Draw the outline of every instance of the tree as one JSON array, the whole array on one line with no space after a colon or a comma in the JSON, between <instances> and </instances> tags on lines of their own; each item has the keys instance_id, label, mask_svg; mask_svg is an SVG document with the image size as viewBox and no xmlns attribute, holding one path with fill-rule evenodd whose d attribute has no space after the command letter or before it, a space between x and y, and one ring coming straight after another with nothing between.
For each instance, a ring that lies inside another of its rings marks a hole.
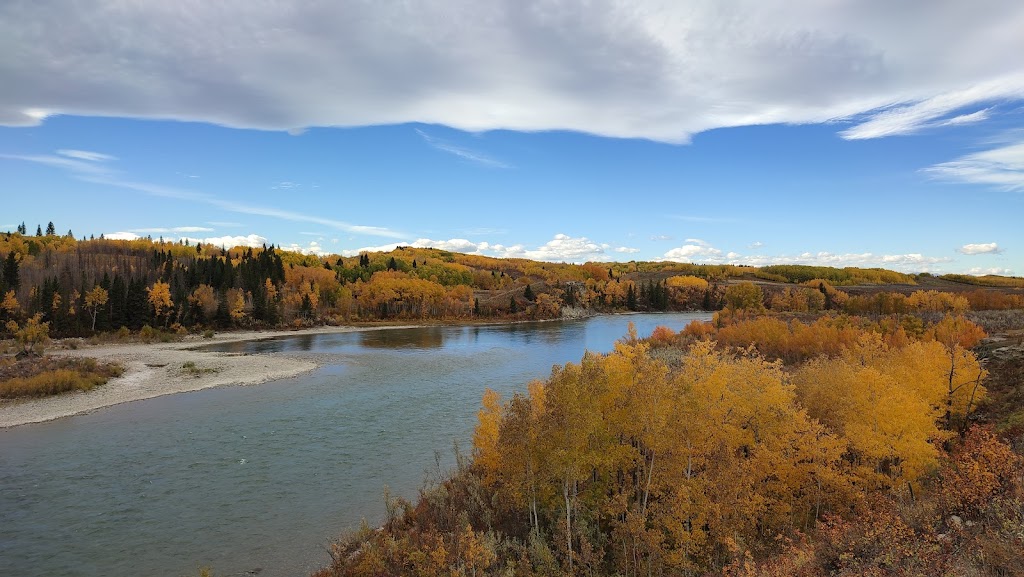
<instances>
[{"instance_id":1,"label":"tree","mask_svg":"<svg viewBox=\"0 0 1024 577\"><path fill-rule=\"evenodd\" d=\"M19 285L19 263L16 252L12 250L8 252L8 253L3 265L3 278L7 288L17 290Z\"/></svg>"},{"instance_id":2,"label":"tree","mask_svg":"<svg viewBox=\"0 0 1024 577\"><path fill-rule=\"evenodd\" d=\"M24 222L22 222L17 228L17 232L23 235L27 234L27 230L26 226Z\"/></svg>"},{"instance_id":3,"label":"tree","mask_svg":"<svg viewBox=\"0 0 1024 577\"><path fill-rule=\"evenodd\" d=\"M527 284L524 294L524 298L532 302L536 300L536 296L532 290L531 285Z\"/></svg>"},{"instance_id":4,"label":"tree","mask_svg":"<svg viewBox=\"0 0 1024 577\"><path fill-rule=\"evenodd\" d=\"M40 225L37 225L37 229L36 234L35 236L39 237L43 236L42 231L42 229Z\"/></svg>"},{"instance_id":5,"label":"tree","mask_svg":"<svg viewBox=\"0 0 1024 577\"><path fill-rule=\"evenodd\" d=\"M22 346L22 355L31 356L34 354L41 355L45 346L50 341L49 334L49 322L44 323L40 322L41 318L41 314L36 314L27 320L24 326L20 327L15 321L8 321L7 328L10 332L14 334L15 338Z\"/></svg>"},{"instance_id":6,"label":"tree","mask_svg":"<svg viewBox=\"0 0 1024 577\"><path fill-rule=\"evenodd\" d=\"M157 321L174 306L171 297L169 284L158 280L151 287L147 289L148 295L148 302L152 307L154 312L154 316Z\"/></svg>"},{"instance_id":7,"label":"tree","mask_svg":"<svg viewBox=\"0 0 1024 577\"><path fill-rule=\"evenodd\" d=\"M46 236L54 236L56 233L54 224L51 220L47 225L46 232L45 231Z\"/></svg>"},{"instance_id":8,"label":"tree","mask_svg":"<svg viewBox=\"0 0 1024 577\"><path fill-rule=\"evenodd\" d=\"M737 310L761 310L764 308L763 301L763 293L760 287L750 282L742 282L728 287L725 292L725 299L730 309Z\"/></svg>"},{"instance_id":9,"label":"tree","mask_svg":"<svg viewBox=\"0 0 1024 577\"><path fill-rule=\"evenodd\" d=\"M109 293L102 287L98 285L85 294L85 305L87 309L90 309L92 317L92 331L95 332L97 315L100 308L104 306L108 301Z\"/></svg>"},{"instance_id":10,"label":"tree","mask_svg":"<svg viewBox=\"0 0 1024 577\"><path fill-rule=\"evenodd\" d=\"M19 312L20 307L14 290L10 290L5 293L3 298L0 302L0 310L2 310L8 318L14 317Z\"/></svg>"}]
</instances>

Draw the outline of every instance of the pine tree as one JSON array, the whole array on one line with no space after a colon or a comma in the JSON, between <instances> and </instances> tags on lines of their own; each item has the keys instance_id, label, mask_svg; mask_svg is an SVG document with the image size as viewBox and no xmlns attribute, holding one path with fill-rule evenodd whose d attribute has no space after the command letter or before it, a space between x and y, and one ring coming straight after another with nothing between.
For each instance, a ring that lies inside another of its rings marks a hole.
<instances>
[{"instance_id":1,"label":"pine tree","mask_svg":"<svg viewBox=\"0 0 1024 577\"><path fill-rule=\"evenodd\" d=\"M17 227L17 232L23 235L27 234L27 230L24 221Z\"/></svg>"},{"instance_id":2,"label":"pine tree","mask_svg":"<svg viewBox=\"0 0 1024 577\"><path fill-rule=\"evenodd\" d=\"M396 271L398 268L397 262L393 256L389 259L388 263L387 268L390 271Z\"/></svg>"},{"instance_id":3,"label":"pine tree","mask_svg":"<svg viewBox=\"0 0 1024 577\"><path fill-rule=\"evenodd\" d=\"M35 236L39 237L43 236L42 231L42 229L40 225L37 225L37 229L36 234Z\"/></svg>"},{"instance_id":4,"label":"pine tree","mask_svg":"<svg viewBox=\"0 0 1024 577\"><path fill-rule=\"evenodd\" d=\"M15 251L11 250L8 253L3 265L3 276L4 282L7 288L17 291L19 284L19 263Z\"/></svg>"},{"instance_id":5,"label":"pine tree","mask_svg":"<svg viewBox=\"0 0 1024 577\"><path fill-rule=\"evenodd\" d=\"M518 311L518 306L517 304L514 296L512 296L510 300L510 303L509 310L511 314L516 314Z\"/></svg>"},{"instance_id":6,"label":"pine tree","mask_svg":"<svg viewBox=\"0 0 1024 577\"><path fill-rule=\"evenodd\" d=\"M524 293L524 298L532 302L535 301L536 297L533 291L532 290L531 285L527 285L527 286Z\"/></svg>"},{"instance_id":7,"label":"pine tree","mask_svg":"<svg viewBox=\"0 0 1024 577\"><path fill-rule=\"evenodd\" d=\"M474 316L479 316L481 311L480 310L480 303L478 298L474 298L474 307L473 312Z\"/></svg>"},{"instance_id":8,"label":"pine tree","mask_svg":"<svg viewBox=\"0 0 1024 577\"><path fill-rule=\"evenodd\" d=\"M56 234L55 229L54 223L50 220L46 229L46 236L53 236Z\"/></svg>"},{"instance_id":9,"label":"pine tree","mask_svg":"<svg viewBox=\"0 0 1024 577\"><path fill-rule=\"evenodd\" d=\"M630 284L627 288L627 294L626 303L627 309L634 311L637 310L637 297L634 285Z\"/></svg>"}]
</instances>

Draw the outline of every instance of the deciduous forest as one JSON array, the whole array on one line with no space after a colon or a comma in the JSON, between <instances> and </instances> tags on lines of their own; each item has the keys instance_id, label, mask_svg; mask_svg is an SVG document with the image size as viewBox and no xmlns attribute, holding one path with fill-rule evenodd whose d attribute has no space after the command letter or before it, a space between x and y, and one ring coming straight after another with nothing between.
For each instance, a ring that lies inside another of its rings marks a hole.
<instances>
[{"instance_id":1,"label":"deciduous forest","mask_svg":"<svg viewBox=\"0 0 1024 577\"><path fill-rule=\"evenodd\" d=\"M735 309L747 306L793 312L839 311L854 314L886 314L1024 308L1024 280L1010 277L935 278L928 275L909 275L881 269L831 268L787 265L760 268L663 262L560 264L459 254L435 249L400 247L389 253L362 254L351 257L304 255L272 247L224 247L157 240L78 240L71 234L57 235L51 222L42 234L5 233L0 238L0 321L21 326L30 318L46 324L52 337L87 336L100 332L155 330L181 333L206 329L259 328L405 320L510 320L555 318L595 312Z\"/></svg>"},{"instance_id":2,"label":"deciduous forest","mask_svg":"<svg viewBox=\"0 0 1024 577\"><path fill-rule=\"evenodd\" d=\"M455 471L424 489L417 503L389 499L387 522L379 532L365 527L333 545L333 563L316 576L409 574L430 575L1020 575L1024 570L1024 470L1018 451L1024 434L1019 357L1015 368L1000 366L1001 379L991 391L986 385L989 372L973 350L985 335L981 327L959 314L854 316L830 313L813 320L787 315L770 315L748 308L723 310L709 323L695 322L678 333L662 326L644 340L631 333L609 354L587 354L579 363L555 367L548 379L531 383L527 392L503 400L490 390L482 399L471 456L461 458Z\"/></svg>"}]
</instances>

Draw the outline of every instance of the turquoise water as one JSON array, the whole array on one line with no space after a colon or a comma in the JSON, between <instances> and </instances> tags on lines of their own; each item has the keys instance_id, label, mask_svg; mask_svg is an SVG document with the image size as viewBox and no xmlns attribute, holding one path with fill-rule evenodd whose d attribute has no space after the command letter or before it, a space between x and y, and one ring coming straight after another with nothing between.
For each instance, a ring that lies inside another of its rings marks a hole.
<instances>
[{"instance_id":1,"label":"turquoise water","mask_svg":"<svg viewBox=\"0 0 1024 577\"><path fill-rule=\"evenodd\" d=\"M660 324L678 330L695 318L708 319L711 313L605 316L583 320L474 327L436 327L288 337L211 347L218 351L315 355L326 364L314 373L255 386L217 388L123 404L88 414L0 431L0 576L197 576L199 566L213 567L217 575L303 576L327 562L326 543L365 519L372 525L383 517L383 488L413 500L427 471L452 466L455 442L467 453L482 392L489 387L507 396L548 375L552 365L578 361L585 350L608 351L633 321L643 336Z\"/></svg>"}]
</instances>

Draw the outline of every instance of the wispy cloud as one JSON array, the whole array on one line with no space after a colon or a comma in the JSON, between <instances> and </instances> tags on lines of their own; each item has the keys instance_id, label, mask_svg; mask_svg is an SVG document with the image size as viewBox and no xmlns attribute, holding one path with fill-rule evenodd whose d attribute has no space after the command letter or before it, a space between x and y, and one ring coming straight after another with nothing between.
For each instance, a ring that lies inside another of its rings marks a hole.
<instances>
[{"instance_id":1,"label":"wispy cloud","mask_svg":"<svg viewBox=\"0 0 1024 577\"><path fill-rule=\"evenodd\" d=\"M747 248L749 249L756 250L761 248L764 247L764 243L760 241L754 241L753 243L749 244Z\"/></svg>"},{"instance_id":2,"label":"wispy cloud","mask_svg":"<svg viewBox=\"0 0 1024 577\"><path fill-rule=\"evenodd\" d=\"M96 152L71 149L60 149L55 152L60 155L80 160L83 160L93 162L105 162L107 161L116 160L116 157L107 154Z\"/></svg>"},{"instance_id":3,"label":"wispy cloud","mask_svg":"<svg viewBox=\"0 0 1024 577\"><path fill-rule=\"evenodd\" d=\"M415 131L427 144L436 149L456 156L463 159L483 166L506 169L511 167L511 166L472 149L455 145L441 139L432 136L417 128Z\"/></svg>"},{"instance_id":4,"label":"wispy cloud","mask_svg":"<svg viewBox=\"0 0 1024 577\"><path fill-rule=\"evenodd\" d=\"M966 244L960 247L957 251L965 255L994 254L1000 254L1002 251L996 242L986 243Z\"/></svg>"},{"instance_id":5,"label":"wispy cloud","mask_svg":"<svg viewBox=\"0 0 1024 577\"><path fill-rule=\"evenodd\" d=\"M879 111L870 113L867 120L841 132L842 137L850 140L867 139L909 134L928 128L977 122L988 118L988 109L947 117L965 108L999 100L1014 100L1024 98L1024 74L1016 72L963 88L948 91L915 101L884 107Z\"/></svg>"},{"instance_id":6,"label":"wispy cloud","mask_svg":"<svg viewBox=\"0 0 1024 577\"><path fill-rule=\"evenodd\" d=\"M964 156L955 160L938 164L923 170L926 174L938 179L957 182L988 185L1004 191L1024 191L1024 140L1001 147Z\"/></svg>"},{"instance_id":7,"label":"wispy cloud","mask_svg":"<svg viewBox=\"0 0 1024 577\"><path fill-rule=\"evenodd\" d=\"M67 170L81 180L97 184L126 189L157 197L168 198L212 206L230 212L268 217L297 222L317 224L350 233L395 238L404 238L405 234L383 227L352 224L347 222L273 207L256 205L238 201L226 200L205 193L132 180L106 165L96 162L80 160L63 156L45 155L16 155L0 154L0 158L32 162Z\"/></svg>"}]
</instances>

